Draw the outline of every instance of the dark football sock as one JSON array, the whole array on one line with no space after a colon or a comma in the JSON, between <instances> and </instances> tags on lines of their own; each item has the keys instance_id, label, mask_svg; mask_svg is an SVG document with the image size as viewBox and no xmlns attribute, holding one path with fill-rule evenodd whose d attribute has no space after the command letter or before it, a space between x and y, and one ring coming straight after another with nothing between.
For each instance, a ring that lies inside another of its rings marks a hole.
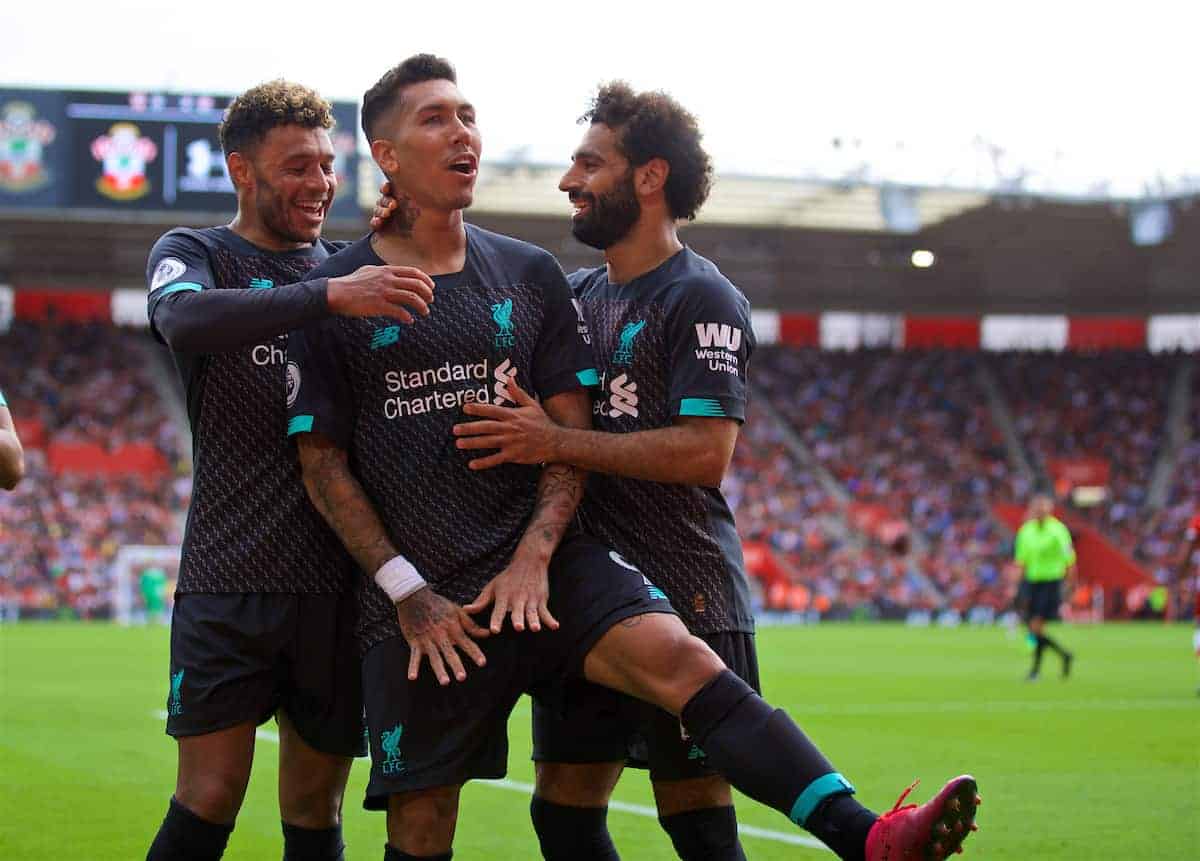
<instances>
[{"instance_id":1,"label":"dark football sock","mask_svg":"<svg viewBox=\"0 0 1200 861\"><path fill-rule=\"evenodd\" d=\"M452 851L442 854L430 856L420 856L410 855L399 850L388 844L385 847L384 861L451 861L453 853Z\"/></svg>"},{"instance_id":2,"label":"dark football sock","mask_svg":"<svg viewBox=\"0 0 1200 861\"><path fill-rule=\"evenodd\" d=\"M580 807L561 805L547 801L535 795L530 804L531 818L545 861L618 861L619 856L606 826L607 807Z\"/></svg>"},{"instance_id":3,"label":"dark football sock","mask_svg":"<svg viewBox=\"0 0 1200 861\"><path fill-rule=\"evenodd\" d=\"M724 806L687 811L658 818L660 824L670 837L679 858L683 861L747 861L738 839L736 815L733 806Z\"/></svg>"},{"instance_id":4,"label":"dark football sock","mask_svg":"<svg viewBox=\"0 0 1200 861\"><path fill-rule=\"evenodd\" d=\"M1066 651L1057 641L1048 636L1043 635L1042 640L1045 646L1053 650L1061 657L1065 657Z\"/></svg>"},{"instance_id":5,"label":"dark football sock","mask_svg":"<svg viewBox=\"0 0 1200 861\"><path fill-rule=\"evenodd\" d=\"M1035 635L1036 640L1036 644L1031 672L1031 675L1036 675L1040 672L1040 668L1044 651L1047 645L1045 636L1039 635Z\"/></svg>"},{"instance_id":6,"label":"dark football sock","mask_svg":"<svg viewBox=\"0 0 1200 861\"><path fill-rule=\"evenodd\" d=\"M839 794L827 798L819 804L805 823L805 828L829 847L844 861L864 861L867 835L878 818L877 814L862 806L851 794Z\"/></svg>"},{"instance_id":7,"label":"dark football sock","mask_svg":"<svg viewBox=\"0 0 1200 861\"><path fill-rule=\"evenodd\" d=\"M682 709L681 722L694 741L706 755L710 766L716 769L735 787L747 795L781 812L797 824L809 828L808 820L826 798L837 795L854 793L853 786L841 776L785 712L773 708L731 671L725 670L700 689Z\"/></svg>"},{"instance_id":8,"label":"dark football sock","mask_svg":"<svg viewBox=\"0 0 1200 861\"><path fill-rule=\"evenodd\" d=\"M234 825L215 824L204 820L172 798L166 815L146 856L147 861L214 861L221 859Z\"/></svg>"},{"instance_id":9,"label":"dark football sock","mask_svg":"<svg viewBox=\"0 0 1200 861\"><path fill-rule=\"evenodd\" d=\"M342 837L342 829L340 825L325 829L308 829L283 822L284 848L283 861L344 861L344 845Z\"/></svg>"}]
</instances>

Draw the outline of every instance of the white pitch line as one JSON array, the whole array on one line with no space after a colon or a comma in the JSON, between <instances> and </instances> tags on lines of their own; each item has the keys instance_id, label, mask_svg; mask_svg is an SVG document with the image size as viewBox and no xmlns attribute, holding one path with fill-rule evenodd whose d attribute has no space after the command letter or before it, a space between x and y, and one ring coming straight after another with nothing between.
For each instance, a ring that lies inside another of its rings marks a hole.
<instances>
[{"instance_id":1,"label":"white pitch line","mask_svg":"<svg viewBox=\"0 0 1200 861\"><path fill-rule=\"evenodd\" d=\"M882 714L918 714L927 713L988 712L1113 711L1191 710L1197 708L1196 698L1172 698L1160 700L1088 700L996 701L939 701L824 705L818 704L789 704L788 709L795 719L802 720L804 716L852 715L867 716Z\"/></svg>"},{"instance_id":2,"label":"white pitch line","mask_svg":"<svg viewBox=\"0 0 1200 861\"><path fill-rule=\"evenodd\" d=\"M818 840L798 834L777 831L739 823L738 832L743 836L756 838L809 848L827 850L826 846ZM521 792L531 796L535 788L533 784L507 779L481 780L471 782L495 788ZM658 816L657 810L651 807L614 800L610 800L609 809L657 820ZM256 730L256 737L276 744L280 741L277 733L261 727ZM164 709L155 713L159 719L165 719L169 716Z\"/></svg>"},{"instance_id":3,"label":"white pitch line","mask_svg":"<svg viewBox=\"0 0 1200 861\"><path fill-rule=\"evenodd\" d=\"M818 840L798 834L782 832L740 824L737 829L741 835L811 848L826 849L825 845ZM647 806L610 800L609 809L658 820L657 809ZM489 786L516 791L531 795L535 789L533 784L506 779L473 781Z\"/></svg>"}]
</instances>

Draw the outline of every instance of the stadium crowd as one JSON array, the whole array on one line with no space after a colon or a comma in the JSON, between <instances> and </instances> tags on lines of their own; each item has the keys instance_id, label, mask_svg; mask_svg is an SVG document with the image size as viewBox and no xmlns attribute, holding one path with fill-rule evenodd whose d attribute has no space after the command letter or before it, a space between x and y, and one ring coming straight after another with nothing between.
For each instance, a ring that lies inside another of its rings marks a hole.
<instances>
[{"instance_id":1,"label":"stadium crowd","mask_svg":"<svg viewBox=\"0 0 1200 861\"><path fill-rule=\"evenodd\" d=\"M160 475L90 474L86 467L54 468L49 448L56 444L97 444L109 451L150 440L170 465L178 465L183 443L175 423L170 420L147 373L144 343L148 335L95 324L35 325L18 321L0 340L0 367L22 369L1 381L12 412L25 437L27 476L14 493L0 494L0 604L9 615L97 617L111 613L112 561L125 544L176 545L181 539L182 516L190 498L191 478L179 467Z\"/></svg>"},{"instance_id":2,"label":"stadium crowd","mask_svg":"<svg viewBox=\"0 0 1200 861\"><path fill-rule=\"evenodd\" d=\"M1027 451L1044 475L1053 477L1055 461L1098 458L1109 464L1108 497L1102 504L1079 509L1082 515L1126 552L1133 555L1142 537L1146 519L1144 506L1155 461L1164 439L1168 392L1175 357L1138 352L1119 351L1090 354L1061 354L1050 360L1039 354L1005 354L991 362Z\"/></svg>"},{"instance_id":3,"label":"stadium crowd","mask_svg":"<svg viewBox=\"0 0 1200 861\"><path fill-rule=\"evenodd\" d=\"M735 512L740 534L749 547L760 545L771 549L784 575L791 581L789 589L773 583L760 598L767 609L803 612L815 611L824 616L897 615L912 607L933 609L937 602L926 586L910 569L910 563L879 543L849 534L835 525L840 521L840 502L824 488L814 472L802 467L792 454L786 439L788 431L766 410L752 402L733 462L721 488ZM759 561L753 552L748 552L752 573Z\"/></svg>"},{"instance_id":4,"label":"stadium crowd","mask_svg":"<svg viewBox=\"0 0 1200 861\"><path fill-rule=\"evenodd\" d=\"M833 352L810 349L763 349L753 372L758 391L765 393L825 468L843 485L852 501L883 508L906 524L914 563L948 605L961 612L976 606L1004 607L1012 590L1004 572L1009 558L1009 536L993 518L990 506L996 500L1024 500L1031 488L1008 466L1001 437L990 418L987 402L975 379L976 355L950 351L881 351ZM874 547L873 567L903 595L904 567ZM908 603L913 604L919 591L908 577Z\"/></svg>"},{"instance_id":5,"label":"stadium crowd","mask_svg":"<svg viewBox=\"0 0 1200 861\"><path fill-rule=\"evenodd\" d=\"M1194 374L1189 423L1191 438L1179 453L1165 505L1162 509L1149 513L1143 518L1135 555L1150 571L1158 583L1169 583L1180 570L1186 543L1184 536L1189 523L1200 511L1200 374ZM1193 598L1189 590L1196 586L1196 578L1185 578L1184 606L1189 606Z\"/></svg>"},{"instance_id":6,"label":"stadium crowd","mask_svg":"<svg viewBox=\"0 0 1200 861\"><path fill-rule=\"evenodd\" d=\"M1106 504L1080 512L1163 583L1180 562L1181 535L1200 498L1200 439L1193 439L1180 456L1166 507L1150 512L1144 498L1162 440L1173 359L1144 353L1082 355L872 350L849 352L771 346L758 350L751 375L754 394L772 407L753 401L724 488L748 547L767 549L789 585L760 590L761 606L836 615L894 615L909 609L1002 610L1012 597L1011 535L993 514L995 502L1025 503L1034 489L1010 464L977 374L985 360L998 381L1035 470L1048 477L1054 460L1097 456L1111 463L1111 494ZM182 437L156 393L147 369L147 335L102 325L17 323L0 340L0 367L22 369L1 381L20 427L34 430L27 456L28 480L14 493L0 495L0 605L27 615L103 616L111 611L112 561L122 544L177 545L191 489L190 475L181 465ZM76 468L56 468L46 451L52 443L98 444L108 450L149 441L171 467L161 474L98 475ZM793 433L843 491L836 493L795 457L787 441ZM1200 429L1200 373L1192 399L1191 427ZM873 513L865 524L855 514Z\"/></svg>"}]
</instances>

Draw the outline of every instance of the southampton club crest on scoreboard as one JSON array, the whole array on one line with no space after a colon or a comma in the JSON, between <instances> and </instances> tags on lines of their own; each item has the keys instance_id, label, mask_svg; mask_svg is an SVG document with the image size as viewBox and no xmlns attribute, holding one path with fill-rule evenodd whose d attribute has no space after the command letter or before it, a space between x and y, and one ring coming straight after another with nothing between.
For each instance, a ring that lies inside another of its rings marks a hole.
<instances>
[{"instance_id":1,"label":"southampton club crest on scoreboard","mask_svg":"<svg viewBox=\"0 0 1200 861\"><path fill-rule=\"evenodd\" d=\"M28 102L15 101L4 104L0 111L0 189L11 192L27 192L36 190L46 185L50 179L49 173L43 163L45 147L53 141L56 135L56 129L50 122L37 118L35 107Z\"/></svg>"},{"instance_id":2,"label":"southampton club crest on scoreboard","mask_svg":"<svg viewBox=\"0 0 1200 861\"><path fill-rule=\"evenodd\" d=\"M150 138L142 136L137 125L127 122L118 122L110 128L108 134L98 137L92 142L91 151L94 158L102 164L102 174L96 181L96 189L102 195L116 201L131 201L145 196L152 188L146 176L146 165L157 157L158 147Z\"/></svg>"}]
</instances>

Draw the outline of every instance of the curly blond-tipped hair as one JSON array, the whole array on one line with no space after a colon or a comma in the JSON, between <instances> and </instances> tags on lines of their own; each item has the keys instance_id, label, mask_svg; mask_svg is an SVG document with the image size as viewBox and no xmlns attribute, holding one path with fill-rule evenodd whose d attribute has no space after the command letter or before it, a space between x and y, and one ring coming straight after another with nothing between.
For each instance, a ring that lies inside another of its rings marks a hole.
<instances>
[{"instance_id":1,"label":"curly blond-tipped hair","mask_svg":"<svg viewBox=\"0 0 1200 861\"><path fill-rule=\"evenodd\" d=\"M311 129L330 129L335 125L331 104L313 90L293 82L277 79L256 86L239 95L228 107L219 128L219 138L223 152L227 155L236 151L244 152L261 142L270 130L278 126L295 125Z\"/></svg>"}]
</instances>

